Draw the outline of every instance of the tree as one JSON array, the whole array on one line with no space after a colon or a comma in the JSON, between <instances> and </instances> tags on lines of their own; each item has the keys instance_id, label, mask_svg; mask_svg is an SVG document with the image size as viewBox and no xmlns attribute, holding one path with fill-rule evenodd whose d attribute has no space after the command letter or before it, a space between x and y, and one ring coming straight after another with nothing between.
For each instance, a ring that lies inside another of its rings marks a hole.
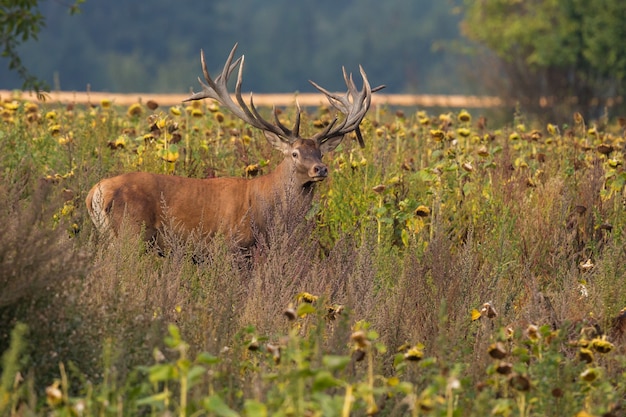
<instances>
[{"instance_id":1,"label":"tree","mask_svg":"<svg viewBox=\"0 0 626 417\"><path fill-rule=\"evenodd\" d=\"M49 89L47 84L32 74L22 62L18 49L22 43L32 39L36 40L41 29L45 24L45 19L39 8L39 0L0 0L0 41L2 49L2 57L8 60L8 65L9 69L18 73L23 82L23 89L35 90L38 94L43 90ZM79 5L86 0L76 0L73 4L69 5L69 14L76 14L79 10Z\"/></svg>"},{"instance_id":2,"label":"tree","mask_svg":"<svg viewBox=\"0 0 626 417\"><path fill-rule=\"evenodd\" d=\"M502 65L500 69L506 77L501 86L504 98L516 100L529 111L547 113L551 116L563 116L575 110L594 115L605 106L615 103L617 97L624 94L626 85L626 27L623 23L626 19L626 3L621 0L464 0L466 14L462 23L463 34L468 38L481 44L498 57Z\"/></svg>"}]
</instances>

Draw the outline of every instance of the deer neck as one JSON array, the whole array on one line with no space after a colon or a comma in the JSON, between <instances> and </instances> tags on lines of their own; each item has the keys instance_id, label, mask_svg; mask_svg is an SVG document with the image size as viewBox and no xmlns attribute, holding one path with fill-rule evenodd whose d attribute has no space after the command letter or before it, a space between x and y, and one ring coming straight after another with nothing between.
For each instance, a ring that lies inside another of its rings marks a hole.
<instances>
[{"instance_id":1,"label":"deer neck","mask_svg":"<svg viewBox=\"0 0 626 417\"><path fill-rule=\"evenodd\" d=\"M297 201L308 204L312 201L313 194L315 187L315 182L311 181L304 184L298 182L295 171L295 168L292 161L286 158L271 172L267 174L251 180L255 185L258 191L258 196L265 200L269 204L275 206L281 201L289 205Z\"/></svg>"}]
</instances>

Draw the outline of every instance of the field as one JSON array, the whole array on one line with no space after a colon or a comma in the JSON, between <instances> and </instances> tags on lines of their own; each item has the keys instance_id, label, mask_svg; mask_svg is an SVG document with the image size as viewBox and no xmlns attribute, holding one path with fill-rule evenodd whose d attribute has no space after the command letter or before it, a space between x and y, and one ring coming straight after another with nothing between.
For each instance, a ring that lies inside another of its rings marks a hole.
<instances>
[{"instance_id":1,"label":"field","mask_svg":"<svg viewBox=\"0 0 626 417\"><path fill-rule=\"evenodd\" d=\"M432 112L375 106L361 125L366 145L362 150L352 136L325 158L331 174L317 189L313 208L297 219L276 224L269 235L247 254L232 250L224 237L208 242L184 241L165 229L172 250L162 258L129 232L111 241L95 232L83 203L88 190L101 178L138 170L196 177L260 175L271 171L281 158L259 133L211 102L165 107L154 101L121 106L105 98L91 106L34 103L3 95L0 124L0 344L1 360L0 415L317 416L379 415L384 416L618 416L626 414L626 242L624 147L624 121L607 117L587 121L578 112L565 122L540 123L517 112L499 127L472 110ZM334 117L328 107L309 107L303 117L304 132L312 134ZM280 114L287 124L294 117L292 105Z\"/></svg>"}]
</instances>

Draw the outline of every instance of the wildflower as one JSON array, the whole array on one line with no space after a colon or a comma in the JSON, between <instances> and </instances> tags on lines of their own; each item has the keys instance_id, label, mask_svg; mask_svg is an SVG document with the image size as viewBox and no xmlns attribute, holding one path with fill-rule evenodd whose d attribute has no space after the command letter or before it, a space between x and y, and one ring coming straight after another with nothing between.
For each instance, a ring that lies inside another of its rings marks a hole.
<instances>
[{"instance_id":1,"label":"wildflower","mask_svg":"<svg viewBox=\"0 0 626 417\"><path fill-rule=\"evenodd\" d=\"M599 373L598 369L594 368L588 368L580 374L580 377L583 381L588 382L592 382L598 378L599 377Z\"/></svg>"},{"instance_id":2,"label":"wildflower","mask_svg":"<svg viewBox=\"0 0 626 417\"><path fill-rule=\"evenodd\" d=\"M470 162L466 162L462 164L462 168L467 172L473 172L474 169L471 163Z\"/></svg>"},{"instance_id":3,"label":"wildflower","mask_svg":"<svg viewBox=\"0 0 626 417\"><path fill-rule=\"evenodd\" d=\"M583 263L582 262L579 264L579 268L583 271L581 272L587 272L593 269L594 265L591 260L592 259L589 259Z\"/></svg>"},{"instance_id":4,"label":"wildflower","mask_svg":"<svg viewBox=\"0 0 626 417\"><path fill-rule=\"evenodd\" d=\"M548 123L547 128L548 133L553 136L558 134L559 131L557 126L554 125L550 123Z\"/></svg>"},{"instance_id":5,"label":"wildflower","mask_svg":"<svg viewBox=\"0 0 626 417\"><path fill-rule=\"evenodd\" d=\"M412 361L416 362L422 359L424 355L423 348L423 346L419 345L415 345L407 351L404 355L405 360Z\"/></svg>"},{"instance_id":6,"label":"wildflower","mask_svg":"<svg viewBox=\"0 0 626 417\"><path fill-rule=\"evenodd\" d=\"M352 341L356 344L358 348L366 348L370 343L364 331L359 330L352 333L351 338Z\"/></svg>"},{"instance_id":7,"label":"wildflower","mask_svg":"<svg viewBox=\"0 0 626 417\"><path fill-rule=\"evenodd\" d=\"M486 147L484 146L483 146L479 148L477 152L479 156L484 157L486 157L490 155Z\"/></svg>"},{"instance_id":8,"label":"wildflower","mask_svg":"<svg viewBox=\"0 0 626 417\"><path fill-rule=\"evenodd\" d=\"M505 347L501 342L498 342L491 344L488 349L488 353L492 358L497 359L503 359L507 354Z\"/></svg>"},{"instance_id":9,"label":"wildflower","mask_svg":"<svg viewBox=\"0 0 626 417\"><path fill-rule=\"evenodd\" d=\"M26 114L27 113L34 113L38 111L38 106L36 103L32 102L26 102L24 106Z\"/></svg>"},{"instance_id":10,"label":"wildflower","mask_svg":"<svg viewBox=\"0 0 626 417\"><path fill-rule=\"evenodd\" d=\"M251 341L249 343L247 347L248 350L252 351L256 351L259 349L259 345L258 341L256 337L253 337Z\"/></svg>"},{"instance_id":11,"label":"wildflower","mask_svg":"<svg viewBox=\"0 0 626 417\"><path fill-rule=\"evenodd\" d=\"M496 372L502 375L507 375L511 373L513 368L512 364L508 362L501 362L497 365L496 370Z\"/></svg>"},{"instance_id":12,"label":"wildflower","mask_svg":"<svg viewBox=\"0 0 626 417\"><path fill-rule=\"evenodd\" d=\"M414 214L419 217L426 217L430 215L430 208L424 205L419 205L415 210Z\"/></svg>"},{"instance_id":13,"label":"wildflower","mask_svg":"<svg viewBox=\"0 0 626 417\"><path fill-rule=\"evenodd\" d=\"M594 355L592 351L592 350L583 347L579 350L577 355L579 360L583 361L587 363L592 363L594 360Z\"/></svg>"},{"instance_id":14,"label":"wildflower","mask_svg":"<svg viewBox=\"0 0 626 417\"><path fill-rule=\"evenodd\" d=\"M452 123L452 118L450 113L445 113L447 114L440 114L439 117L440 122L442 122L442 124L449 125Z\"/></svg>"},{"instance_id":15,"label":"wildflower","mask_svg":"<svg viewBox=\"0 0 626 417\"><path fill-rule=\"evenodd\" d=\"M296 319L297 315L295 309L292 307L294 306L290 304L283 312L283 313L287 318L290 321L292 321Z\"/></svg>"},{"instance_id":16,"label":"wildflower","mask_svg":"<svg viewBox=\"0 0 626 417\"><path fill-rule=\"evenodd\" d=\"M72 143L73 139L70 135L64 135L66 136L59 137L57 141L58 141L59 145L63 146L68 144Z\"/></svg>"},{"instance_id":17,"label":"wildflower","mask_svg":"<svg viewBox=\"0 0 626 417\"><path fill-rule=\"evenodd\" d=\"M259 164L250 164L245 167L245 173L247 177L252 177L257 176L260 170L260 168Z\"/></svg>"},{"instance_id":18,"label":"wildflower","mask_svg":"<svg viewBox=\"0 0 626 417\"><path fill-rule=\"evenodd\" d=\"M113 102L109 99L102 99L100 103L102 108L107 109L111 107L112 103Z\"/></svg>"},{"instance_id":19,"label":"wildflower","mask_svg":"<svg viewBox=\"0 0 626 417\"><path fill-rule=\"evenodd\" d=\"M45 391L46 395L46 399L49 405L54 407L59 404L63 401L63 395L61 390L59 389L60 381L56 380L52 385L46 387Z\"/></svg>"},{"instance_id":20,"label":"wildflower","mask_svg":"<svg viewBox=\"0 0 626 417\"><path fill-rule=\"evenodd\" d=\"M584 121L584 119L580 112L575 112L573 116L574 122L577 124L582 124Z\"/></svg>"},{"instance_id":21,"label":"wildflower","mask_svg":"<svg viewBox=\"0 0 626 417\"><path fill-rule=\"evenodd\" d=\"M515 389L519 391L528 391L530 388L530 380L525 376L518 374L513 374L509 379L509 384Z\"/></svg>"},{"instance_id":22,"label":"wildflower","mask_svg":"<svg viewBox=\"0 0 626 417\"><path fill-rule=\"evenodd\" d=\"M48 129L49 132L54 136L60 133L61 127L59 124L53 124L55 125L51 125Z\"/></svg>"},{"instance_id":23,"label":"wildflower","mask_svg":"<svg viewBox=\"0 0 626 417\"><path fill-rule=\"evenodd\" d=\"M603 354L606 353L610 352L614 347L612 343L608 341L604 338L594 338L590 343L590 347L596 351Z\"/></svg>"},{"instance_id":24,"label":"wildflower","mask_svg":"<svg viewBox=\"0 0 626 417\"><path fill-rule=\"evenodd\" d=\"M48 111L45 115L45 119L48 120L56 120L57 116L57 113L54 111Z\"/></svg>"},{"instance_id":25,"label":"wildflower","mask_svg":"<svg viewBox=\"0 0 626 417\"><path fill-rule=\"evenodd\" d=\"M458 130L457 128L457 133L462 137L468 137L471 133L470 129L466 128L459 128Z\"/></svg>"},{"instance_id":26,"label":"wildflower","mask_svg":"<svg viewBox=\"0 0 626 417\"><path fill-rule=\"evenodd\" d=\"M439 141L443 140L443 139L445 135L443 131L439 129L434 129L429 131L431 136L434 140Z\"/></svg>"},{"instance_id":27,"label":"wildflower","mask_svg":"<svg viewBox=\"0 0 626 417\"><path fill-rule=\"evenodd\" d=\"M343 311L345 306L336 304L334 305L329 306L328 305L326 318L330 320L335 320Z\"/></svg>"},{"instance_id":28,"label":"wildflower","mask_svg":"<svg viewBox=\"0 0 626 417\"><path fill-rule=\"evenodd\" d=\"M161 158L167 162L173 163L176 162L179 158L179 154L178 149L176 145L172 145L174 146L171 146L167 149L162 150L161 157Z\"/></svg>"},{"instance_id":29,"label":"wildflower","mask_svg":"<svg viewBox=\"0 0 626 417\"><path fill-rule=\"evenodd\" d=\"M279 345L268 343L267 345L266 343L266 348L267 352L271 354L275 363L278 364L280 363L281 355L281 349Z\"/></svg>"},{"instance_id":30,"label":"wildflower","mask_svg":"<svg viewBox=\"0 0 626 417\"><path fill-rule=\"evenodd\" d=\"M382 193L386 188L386 186L382 184L380 184L373 187L372 190L377 193Z\"/></svg>"},{"instance_id":31,"label":"wildflower","mask_svg":"<svg viewBox=\"0 0 626 417\"><path fill-rule=\"evenodd\" d=\"M535 141L537 141L541 139L542 138L542 134L541 132L537 130L533 130L530 134L530 138Z\"/></svg>"},{"instance_id":32,"label":"wildflower","mask_svg":"<svg viewBox=\"0 0 626 417\"><path fill-rule=\"evenodd\" d=\"M159 106L157 102L153 100L149 100L146 102L146 106L151 110L156 110Z\"/></svg>"},{"instance_id":33,"label":"wildflower","mask_svg":"<svg viewBox=\"0 0 626 417\"><path fill-rule=\"evenodd\" d=\"M219 112L216 112L215 115L215 119L216 119L218 123L222 123L224 121L224 117L223 113Z\"/></svg>"},{"instance_id":34,"label":"wildflower","mask_svg":"<svg viewBox=\"0 0 626 417\"><path fill-rule=\"evenodd\" d=\"M604 155L608 155L614 151L614 147L612 145L608 144L600 144L596 148L598 152Z\"/></svg>"},{"instance_id":35,"label":"wildflower","mask_svg":"<svg viewBox=\"0 0 626 417\"><path fill-rule=\"evenodd\" d=\"M622 163L621 161L613 158L609 159L608 158L607 164L612 168L616 168L623 164Z\"/></svg>"},{"instance_id":36,"label":"wildflower","mask_svg":"<svg viewBox=\"0 0 626 417\"><path fill-rule=\"evenodd\" d=\"M176 106L172 107L170 107L169 111L171 115L176 116L180 116L182 113L180 107Z\"/></svg>"},{"instance_id":37,"label":"wildflower","mask_svg":"<svg viewBox=\"0 0 626 417\"><path fill-rule=\"evenodd\" d=\"M167 122L165 118L159 118L156 122L155 124L157 128L161 130L162 129L165 127Z\"/></svg>"},{"instance_id":38,"label":"wildflower","mask_svg":"<svg viewBox=\"0 0 626 417\"><path fill-rule=\"evenodd\" d=\"M219 106L214 102L207 107L207 108L211 113L215 113L219 111ZM195 108L199 108L200 104L200 102L199 101L196 101L192 102L192 104Z\"/></svg>"},{"instance_id":39,"label":"wildflower","mask_svg":"<svg viewBox=\"0 0 626 417\"><path fill-rule=\"evenodd\" d=\"M461 110L458 115L457 117L458 121L463 122L471 122L471 115L465 110Z\"/></svg>"},{"instance_id":40,"label":"wildflower","mask_svg":"<svg viewBox=\"0 0 626 417\"><path fill-rule=\"evenodd\" d=\"M3 107L8 110L11 111L16 111L19 107L19 103L16 101L10 101L12 102L8 102L4 103Z\"/></svg>"},{"instance_id":41,"label":"wildflower","mask_svg":"<svg viewBox=\"0 0 626 417\"><path fill-rule=\"evenodd\" d=\"M538 341L540 337L539 328L535 325L531 324L526 328L527 335L530 340L534 342Z\"/></svg>"},{"instance_id":42,"label":"wildflower","mask_svg":"<svg viewBox=\"0 0 626 417\"><path fill-rule=\"evenodd\" d=\"M515 132L512 132L509 136L509 140L519 140L520 138L520 137L519 133Z\"/></svg>"},{"instance_id":43,"label":"wildflower","mask_svg":"<svg viewBox=\"0 0 626 417\"><path fill-rule=\"evenodd\" d=\"M191 116L195 118L202 118L204 115L201 109L196 108L192 108L190 112Z\"/></svg>"},{"instance_id":44,"label":"wildflower","mask_svg":"<svg viewBox=\"0 0 626 417\"><path fill-rule=\"evenodd\" d=\"M307 292L301 292L303 293L299 293L296 298L297 298L298 301L303 301L307 303L312 303L316 301L317 301L318 297Z\"/></svg>"},{"instance_id":45,"label":"wildflower","mask_svg":"<svg viewBox=\"0 0 626 417\"><path fill-rule=\"evenodd\" d=\"M108 145L110 149L122 149L126 147L126 138L123 134L113 141L108 142Z\"/></svg>"},{"instance_id":46,"label":"wildflower","mask_svg":"<svg viewBox=\"0 0 626 417\"><path fill-rule=\"evenodd\" d=\"M488 318L493 318L497 317L497 313L495 309L491 303L489 302L485 302L487 303L484 303L482 308L481 311L481 315L485 315L486 314Z\"/></svg>"},{"instance_id":47,"label":"wildflower","mask_svg":"<svg viewBox=\"0 0 626 417\"><path fill-rule=\"evenodd\" d=\"M131 117L135 117L140 116L143 112L143 110L141 104L137 103L135 103L130 106L127 111L127 115Z\"/></svg>"}]
</instances>

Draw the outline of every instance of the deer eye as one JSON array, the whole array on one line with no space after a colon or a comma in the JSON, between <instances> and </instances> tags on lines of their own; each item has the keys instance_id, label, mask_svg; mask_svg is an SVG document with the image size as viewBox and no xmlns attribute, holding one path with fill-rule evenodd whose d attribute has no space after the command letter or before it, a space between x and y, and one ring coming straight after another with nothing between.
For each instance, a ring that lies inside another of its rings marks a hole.
<instances>
[{"instance_id":1,"label":"deer eye","mask_svg":"<svg viewBox=\"0 0 626 417\"><path fill-rule=\"evenodd\" d=\"M292 157L295 158L299 157L298 156L298 152L297 151L293 151L292 153Z\"/></svg>"}]
</instances>

